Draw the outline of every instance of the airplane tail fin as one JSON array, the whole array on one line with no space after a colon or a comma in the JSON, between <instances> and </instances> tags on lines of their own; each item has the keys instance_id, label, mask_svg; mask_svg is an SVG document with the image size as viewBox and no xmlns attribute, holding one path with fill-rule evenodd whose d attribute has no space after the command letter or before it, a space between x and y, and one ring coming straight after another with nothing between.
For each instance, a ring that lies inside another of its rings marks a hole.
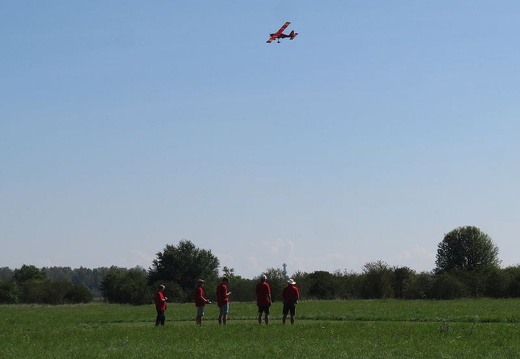
<instances>
[{"instance_id":1,"label":"airplane tail fin","mask_svg":"<svg viewBox=\"0 0 520 359\"><path fill-rule=\"evenodd\" d=\"M290 39L293 40L298 34L297 32L296 34L294 30L292 30L290 34Z\"/></svg>"}]
</instances>

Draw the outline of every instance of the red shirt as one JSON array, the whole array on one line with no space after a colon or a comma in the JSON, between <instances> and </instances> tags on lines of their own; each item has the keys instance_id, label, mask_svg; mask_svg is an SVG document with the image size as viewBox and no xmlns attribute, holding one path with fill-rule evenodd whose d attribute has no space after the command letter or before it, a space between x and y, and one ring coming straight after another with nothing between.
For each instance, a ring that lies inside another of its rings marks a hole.
<instances>
[{"instance_id":1,"label":"red shirt","mask_svg":"<svg viewBox=\"0 0 520 359\"><path fill-rule=\"evenodd\" d=\"M224 283L222 283L217 286L216 295L217 301L217 305L220 306L225 305L228 301L229 303L228 292L228 288L226 284Z\"/></svg>"},{"instance_id":2,"label":"red shirt","mask_svg":"<svg viewBox=\"0 0 520 359\"><path fill-rule=\"evenodd\" d=\"M271 297L270 299L271 290L269 284L266 282L259 282L256 287L257 305L267 305L271 303Z\"/></svg>"},{"instance_id":3,"label":"red shirt","mask_svg":"<svg viewBox=\"0 0 520 359\"><path fill-rule=\"evenodd\" d=\"M198 307L205 306L207 300L206 299L204 296L204 291L202 287L201 286L197 286L195 289L194 294L194 299L196 307Z\"/></svg>"},{"instance_id":4,"label":"red shirt","mask_svg":"<svg viewBox=\"0 0 520 359\"><path fill-rule=\"evenodd\" d=\"M282 292L282 297L284 301L291 302L296 302L299 298L299 293L298 288L292 285L284 287L284 288Z\"/></svg>"},{"instance_id":5,"label":"red shirt","mask_svg":"<svg viewBox=\"0 0 520 359\"><path fill-rule=\"evenodd\" d=\"M164 295L161 290L156 293L155 300L156 311L157 310L166 310L167 305L165 299Z\"/></svg>"}]
</instances>

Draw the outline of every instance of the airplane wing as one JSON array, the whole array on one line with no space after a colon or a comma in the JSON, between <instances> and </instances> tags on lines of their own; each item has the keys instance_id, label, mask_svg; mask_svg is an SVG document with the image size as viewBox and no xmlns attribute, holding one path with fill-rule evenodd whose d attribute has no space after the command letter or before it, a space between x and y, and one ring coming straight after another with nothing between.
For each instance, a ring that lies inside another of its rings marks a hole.
<instances>
[{"instance_id":1,"label":"airplane wing","mask_svg":"<svg viewBox=\"0 0 520 359\"><path fill-rule=\"evenodd\" d=\"M272 34L271 38L268 41L267 39L267 43L270 43L278 38L279 35L283 33L283 32L290 24L290 22L286 22L276 33Z\"/></svg>"},{"instance_id":2,"label":"airplane wing","mask_svg":"<svg viewBox=\"0 0 520 359\"><path fill-rule=\"evenodd\" d=\"M280 35L290 24L290 22L286 22L275 34L276 35Z\"/></svg>"}]
</instances>

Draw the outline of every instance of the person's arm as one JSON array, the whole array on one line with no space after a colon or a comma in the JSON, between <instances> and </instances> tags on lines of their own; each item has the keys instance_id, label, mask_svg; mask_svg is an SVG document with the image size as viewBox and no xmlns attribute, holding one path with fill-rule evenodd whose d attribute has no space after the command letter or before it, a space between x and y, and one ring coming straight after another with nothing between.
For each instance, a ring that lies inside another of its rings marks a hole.
<instances>
[{"instance_id":1,"label":"person's arm","mask_svg":"<svg viewBox=\"0 0 520 359\"><path fill-rule=\"evenodd\" d=\"M204 297L204 294L202 290L200 292L200 297L205 303L210 304L211 304L210 300L208 300L208 299Z\"/></svg>"}]
</instances>

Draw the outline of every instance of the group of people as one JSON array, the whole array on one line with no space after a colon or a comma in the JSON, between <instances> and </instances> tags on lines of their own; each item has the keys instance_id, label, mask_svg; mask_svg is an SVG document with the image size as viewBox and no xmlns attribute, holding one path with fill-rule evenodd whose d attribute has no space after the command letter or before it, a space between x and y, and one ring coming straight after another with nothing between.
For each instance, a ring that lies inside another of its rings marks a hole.
<instances>
[{"instance_id":1,"label":"group of people","mask_svg":"<svg viewBox=\"0 0 520 359\"><path fill-rule=\"evenodd\" d=\"M271 292L270 286L267 282L267 276L262 275L259 282L256 287L256 294L258 310L258 323L262 325L262 316L264 316L264 321L267 326L269 322L270 307L272 303ZM292 279L288 279L286 287L282 290L283 310L283 314L282 323L285 325L288 314L290 314L290 321L293 325L295 321L295 311L299 298L299 289L295 286L296 282Z\"/></svg>"},{"instance_id":2,"label":"group of people","mask_svg":"<svg viewBox=\"0 0 520 359\"><path fill-rule=\"evenodd\" d=\"M256 295L258 310L258 323L262 325L262 316L264 324L269 325L270 308L272 303L271 293L271 289L267 281L266 275L262 275L259 282L256 286ZM283 313L282 323L285 325L288 316L290 313L290 322L294 325L295 319L295 311L299 298L299 291L295 284L297 283L292 279L289 279L282 292L283 306ZM229 309L229 300L231 293L228 289L229 280L227 277L223 277L220 284L217 286L216 291L217 304L219 308L219 312L218 321L219 325L226 325ZM199 279L196 287L194 291L194 301L197 309L196 322L197 325L202 325L202 319L204 315L204 309L206 304L211 304L211 301L206 298L204 290L205 282L203 279ZM167 307L167 297L164 296L165 285L160 285L155 297L155 302L157 314L156 322L156 326L165 325L165 311Z\"/></svg>"}]
</instances>

